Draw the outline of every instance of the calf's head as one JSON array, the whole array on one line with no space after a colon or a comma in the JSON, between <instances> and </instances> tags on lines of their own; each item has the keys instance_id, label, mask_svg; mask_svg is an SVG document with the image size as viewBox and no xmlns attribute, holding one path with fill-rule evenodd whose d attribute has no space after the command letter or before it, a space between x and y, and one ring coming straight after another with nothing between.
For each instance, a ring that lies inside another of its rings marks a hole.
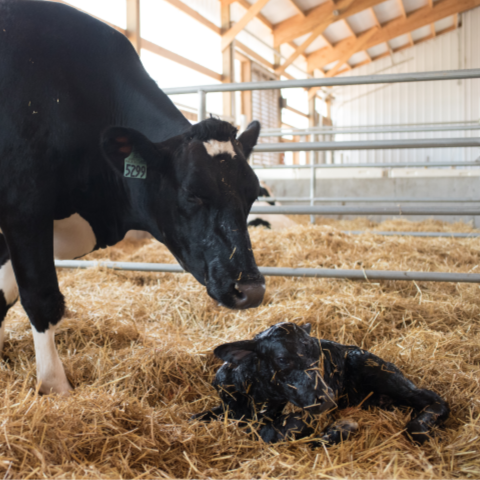
<instances>
[{"instance_id":1,"label":"calf's head","mask_svg":"<svg viewBox=\"0 0 480 480\"><path fill-rule=\"evenodd\" d=\"M319 362L322 362L319 340L310 336L311 325L307 324L300 327L292 323L279 323L259 334L252 340L234 342L221 345L214 350L214 354L223 361L237 365L241 365L253 371L248 372L249 377L255 378L258 388L262 388L263 396L278 401L288 401L315 414L332 409L335 405L333 392L323 379Z\"/></svg>"},{"instance_id":2,"label":"calf's head","mask_svg":"<svg viewBox=\"0 0 480 480\"><path fill-rule=\"evenodd\" d=\"M186 133L155 145L140 133L132 129L113 127L104 132L102 140L102 149L109 162L122 177L130 199L133 214L138 222L138 227L147 230L168 247L181 265L206 287L210 296L226 307L240 309L257 307L264 298L265 282L256 265L251 246L246 220L252 204L258 196L259 188L258 179L246 161L257 141L260 129L259 122L252 122L244 133L236 139L236 129L228 123L212 118L194 125Z\"/></svg>"}]
</instances>

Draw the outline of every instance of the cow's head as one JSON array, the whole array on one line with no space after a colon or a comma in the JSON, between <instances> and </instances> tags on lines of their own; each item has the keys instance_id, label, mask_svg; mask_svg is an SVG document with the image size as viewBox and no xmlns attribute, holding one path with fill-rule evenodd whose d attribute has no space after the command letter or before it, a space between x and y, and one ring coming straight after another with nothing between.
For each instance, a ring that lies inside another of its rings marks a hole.
<instances>
[{"instance_id":1,"label":"cow's head","mask_svg":"<svg viewBox=\"0 0 480 480\"><path fill-rule=\"evenodd\" d=\"M191 273L201 284L206 285L209 295L226 307L240 309L256 307L261 303L265 290L265 282L256 265L247 228L246 220L252 204L259 194L259 181L246 161L258 139L260 128L259 122L252 122L244 133L236 139L236 129L228 123L212 118L195 125L186 133L163 142L155 144L135 130L117 127L109 128L103 135L102 148L109 162L122 177L129 192L134 213L140 221L140 225L167 246L185 270Z\"/></svg>"},{"instance_id":2,"label":"cow's head","mask_svg":"<svg viewBox=\"0 0 480 480\"><path fill-rule=\"evenodd\" d=\"M335 407L334 393L324 380L319 362L322 362L319 340L310 336L310 323L300 327L292 323L279 323L260 333L252 340L240 341L221 345L213 351L216 356L226 362L241 366L243 374L256 381L262 391L262 397L272 399L288 401L299 407L306 409L313 414L317 414Z\"/></svg>"}]
</instances>

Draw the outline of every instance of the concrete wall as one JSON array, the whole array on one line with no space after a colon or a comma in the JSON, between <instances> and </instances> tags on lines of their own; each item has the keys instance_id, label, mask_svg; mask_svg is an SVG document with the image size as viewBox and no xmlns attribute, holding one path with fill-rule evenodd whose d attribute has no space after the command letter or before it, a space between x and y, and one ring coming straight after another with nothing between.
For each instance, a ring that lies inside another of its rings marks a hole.
<instances>
[{"instance_id":1,"label":"concrete wall","mask_svg":"<svg viewBox=\"0 0 480 480\"><path fill-rule=\"evenodd\" d=\"M362 197L413 198L477 199L480 204L480 169L421 169L417 168L399 169L364 168L352 169L331 168L323 170L317 169L315 197L328 197L332 198L345 197L357 198ZM282 197L308 197L310 193L310 169L289 169L277 170L256 170L257 176L271 187L275 196ZM471 222L480 229L480 217L459 216L444 216L434 217L440 220L452 222L461 220L465 222ZM380 206L380 203L347 202L348 206ZM460 212L463 206L473 206L473 203L454 203L449 206L456 206ZM370 216L371 220L382 221L392 217L376 216ZM428 218L424 216L411 216L410 219L416 221L424 220ZM339 201L338 202L318 203L318 205L340 205ZM346 216L332 216L332 218L355 218ZM432 203L427 203L432 207L440 204ZM421 205L416 203L408 203L407 205ZM297 201L296 205L303 204Z\"/></svg>"}]
</instances>

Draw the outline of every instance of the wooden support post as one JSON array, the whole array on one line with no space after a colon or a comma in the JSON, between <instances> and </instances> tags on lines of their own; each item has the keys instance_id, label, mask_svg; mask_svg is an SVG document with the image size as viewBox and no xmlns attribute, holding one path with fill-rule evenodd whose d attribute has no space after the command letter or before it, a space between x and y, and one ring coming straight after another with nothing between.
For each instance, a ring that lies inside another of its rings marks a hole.
<instances>
[{"instance_id":1,"label":"wooden support post","mask_svg":"<svg viewBox=\"0 0 480 480\"><path fill-rule=\"evenodd\" d=\"M252 115L252 91L242 91L241 94L242 103L241 108L241 113L245 116L246 124L245 126L249 124L253 120ZM241 62L241 82L252 82L252 64L251 60L247 58L246 60Z\"/></svg>"},{"instance_id":2,"label":"wooden support post","mask_svg":"<svg viewBox=\"0 0 480 480\"><path fill-rule=\"evenodd\" d=\"M126 6L127 8L127 26L126 35L127 37L133 45L138 54L140 55L141 49L140 19L140 0L127 0Z\"/></svg>"},{"instance_id":3,"label":"wooden support post","mask_svg":"<svg viewBox=\"0 0 480 480\"><path fill-rule=\"evenodd\" d=\"M233 40L222 52L222 65L223 83L230 83L234 82L235 77L234 73L235 43ZM228 92L223 92L223 113L227 120L233 120L235 113L235 97L234 93ZM231 25L230 4L221 2L221 25L222 31L228 31Z\"/></svg>"}]
</instances>

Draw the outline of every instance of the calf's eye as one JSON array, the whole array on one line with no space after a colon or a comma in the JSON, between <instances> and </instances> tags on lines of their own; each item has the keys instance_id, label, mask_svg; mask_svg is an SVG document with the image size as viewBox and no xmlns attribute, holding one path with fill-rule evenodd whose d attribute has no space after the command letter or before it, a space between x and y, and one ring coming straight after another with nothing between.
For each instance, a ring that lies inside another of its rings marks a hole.
<instances>
[{"instance_id":1,"label":"calf's eye","mask_svg":"<svg viewBox=\"0 0 480 480\"><path fill-rule=\"evenodd\" d=\"M282 357L276 359L276 362L280 368L284 369L290 367L291 363L289 359L284 357Z\"/></svg>"}]
</instances>

